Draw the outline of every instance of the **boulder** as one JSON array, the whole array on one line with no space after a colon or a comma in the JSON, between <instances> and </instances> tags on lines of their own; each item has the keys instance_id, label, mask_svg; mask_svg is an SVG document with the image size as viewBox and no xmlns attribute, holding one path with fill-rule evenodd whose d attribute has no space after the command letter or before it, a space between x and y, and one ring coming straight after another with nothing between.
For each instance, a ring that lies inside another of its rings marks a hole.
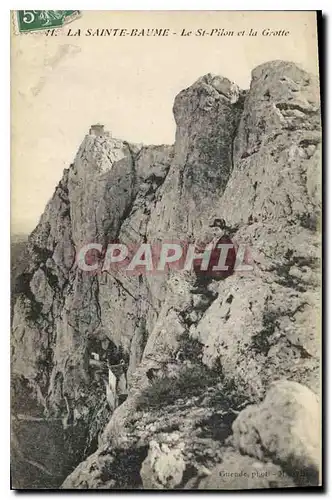
<instances>
[{"instance_id":1,"label":"boulder","mask_svg":"<svg viewBox=\"0 0 332 500\"><path fill-rule=\"evenodd\" d=\"M281 380L273 383L261 404L248 406L239 415L233 424L233 434L232 441L235 447L245 454L263 460L272 460L275 464L280 464L297 483L317 484L320 470L321 458L320 408L317 397L310 389L298 383L285 380Z\"/></svg>"},{"instance_id":2,"label":"boulder","mask_svg":"<svg viewBox=\"0 0 332 500\"><path fill-rule=\"evenodd\" d=\"M149 445L150 449L148 455L144 461L140 472L143 483L143 487L146 489L173 489L180 485L186 467L181 450L178 448L170 448L168 444L164 443L159 443L155 441L151 441Z\"/></svg>"}]
</instances>

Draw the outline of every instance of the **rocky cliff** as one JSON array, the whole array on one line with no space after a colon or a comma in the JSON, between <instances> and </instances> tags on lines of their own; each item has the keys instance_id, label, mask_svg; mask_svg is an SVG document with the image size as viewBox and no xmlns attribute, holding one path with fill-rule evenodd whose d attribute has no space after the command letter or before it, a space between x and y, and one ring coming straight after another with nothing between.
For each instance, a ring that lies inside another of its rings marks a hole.
<instances>
[{"instance_id":1,"label":"rocky cliff","mask_svg":"<svg viewBox=\"0 0 332 500\"><path fill-rule=\"evenodd\" d=\"M37 469L36 487L58 487L68 474L62 488L229 489L279 487L318 483L320 458L319 405L320 389L320 190L321 140L319 90L317 78L289 62L273 61L253 69L250 90L244 91L225 78L208 74L176 96L173 110L177 128L174 146L142 146L104 136L86 135L71 167L67 168L35 231L30 235L24 265L15 279L12 334L13 460L13 487L30 487ZM245 243L250 249L253 271L213 280L198 288L195 274L188 271L139 276L108 272L88 273L79 269L75 257L80 248L89 242L108 243L158 242L176 238L184 241L200 237L215 218L223 218L234 241ZM113 365L125 360L128 397L113 412L107 403L104 380L92 370L89 361L94 352ZM41 431L31 429L30 420L53 431L35 447L34 438ZM56 454L50 456L49 445L57 434Z\"/></svg>"}]
</instances>

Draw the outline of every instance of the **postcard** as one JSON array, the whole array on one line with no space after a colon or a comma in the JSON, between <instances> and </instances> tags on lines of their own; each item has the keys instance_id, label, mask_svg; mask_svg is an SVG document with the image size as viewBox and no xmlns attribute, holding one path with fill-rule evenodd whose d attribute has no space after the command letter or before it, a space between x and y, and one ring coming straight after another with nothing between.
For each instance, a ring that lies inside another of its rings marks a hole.
<instances>
[{"instance_id":1,"label":"postcard","mask_svg":"<svg viewBox=\"0 0 332 500\"><path fill-rule=\"evenodd\" d=\"M321 487L321 364L322 138L318 47L319 13L312 11L23 11L12 11L11 56L11 488L17 490L192 490L221 491Z\"/></svg>"}]
</instances>

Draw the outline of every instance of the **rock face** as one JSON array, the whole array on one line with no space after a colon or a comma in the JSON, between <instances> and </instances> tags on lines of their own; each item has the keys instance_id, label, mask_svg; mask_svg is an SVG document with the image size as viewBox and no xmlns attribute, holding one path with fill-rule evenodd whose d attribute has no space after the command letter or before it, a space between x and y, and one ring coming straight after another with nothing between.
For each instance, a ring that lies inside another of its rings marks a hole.
<instances>
[{"instance_id":1,"label":"rock face","mask_svg":"<svg viewBox=\"0 0 332 500\"><path fill-rule=\"evenodd\" d=\"M320 364L320 186L321 140L318 80L290 62L274 61L253 69L250 89L244 92L225 78L207 74L177 96L173 107L177 128L175 146L138 146L106 135L86 135L73 163L65 172L29 241L23 264L13 286L12 362L13 413L25 413L25 426L34 410L34 417L51 426L56 422L65 460L62 469L44 476L43 487L73 488L238 489L317 484L320 451L318 434L313 431L319 424ZM225 219L229 238L248 247L253 270L198 283L194 272L185 271L153 275L127 275L122 272L83 272L77 265L76 255L85 244L95 242L105 247L116 240L129 245L149 241L200 239L215 218ZM106 400L104 375L92 370L90 360L93 353L114 366L123 359L127 368L128 398L112 413ZM13 487L32 487L22 471L32 452L19 428L14 430L15 451L25 448ZM246 472L236 476L236 468ZM306 470L303 476L293 471Z\"/></svg>"},{"instance_id":2,"label":"rock face","mask_svg":"<svg viewBox=\"0 0 332 500\"><path fill-rule=\"evenodd\" d=\"M233 150L235 137L243 106L243 96L239 94L234 100L231 90L231 81L220 77L207 74L187 89L183 90L175 99L173 110L177 128L173 163L164 185L162 199L157 205L151 220L152 225L158 219L159 234L163 237L165 232L171 237L182 238L191 234L196 235L200 229L204 226L214 207L219 202L233 168Z\"/></svg>"}]
</instances>

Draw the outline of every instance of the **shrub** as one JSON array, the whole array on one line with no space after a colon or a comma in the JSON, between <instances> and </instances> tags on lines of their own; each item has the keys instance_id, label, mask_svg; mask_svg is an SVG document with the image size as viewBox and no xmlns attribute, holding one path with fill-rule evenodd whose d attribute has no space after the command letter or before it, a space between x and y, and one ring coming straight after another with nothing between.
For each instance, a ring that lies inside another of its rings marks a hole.
<instances>
[{"instance_id":1,"label":"shrub","mask_svg":"<svg viewBox=\"0 0 332 500\"><path fill-rule=\"evenodd\" d=\"M226 380L223 376L221 386L219 390L214 393L209 399L209 404L214 407L218 409L223 409L227 410L231 409L237 411L245 406L248 402L248 397L244 394L239 391L237 386L234 380Z\"/></svg>"},{"instance_id":2,"label":"shrub","mask_svg":"<svg viewBox=\"0 0 332 500\"><path fill-rule=\"evenodd\" d=\"M201 361L203 353L203 344L196 339L192 337L186 332L178 337L178 351L181 355L182 360L191 360L192 362L196 362Z\"/></svg>"},{"instance_id":3,"label":"shrub","mask_svg":"<svg viewBox=\"0 0 332 500\"><path fill-rule=\"evenodd\" d=\"M216 385L220 380L220 376L217 371L212 370L201 364L197 364L190 366L183 366L179 373L178 377L173 376L171 377L164 376L160 378L156 378L142 393L139 398L137 409L159 408L168 405L181 398L188 398L202 394L207 387Z\"/></svg>"}]
</instances>

